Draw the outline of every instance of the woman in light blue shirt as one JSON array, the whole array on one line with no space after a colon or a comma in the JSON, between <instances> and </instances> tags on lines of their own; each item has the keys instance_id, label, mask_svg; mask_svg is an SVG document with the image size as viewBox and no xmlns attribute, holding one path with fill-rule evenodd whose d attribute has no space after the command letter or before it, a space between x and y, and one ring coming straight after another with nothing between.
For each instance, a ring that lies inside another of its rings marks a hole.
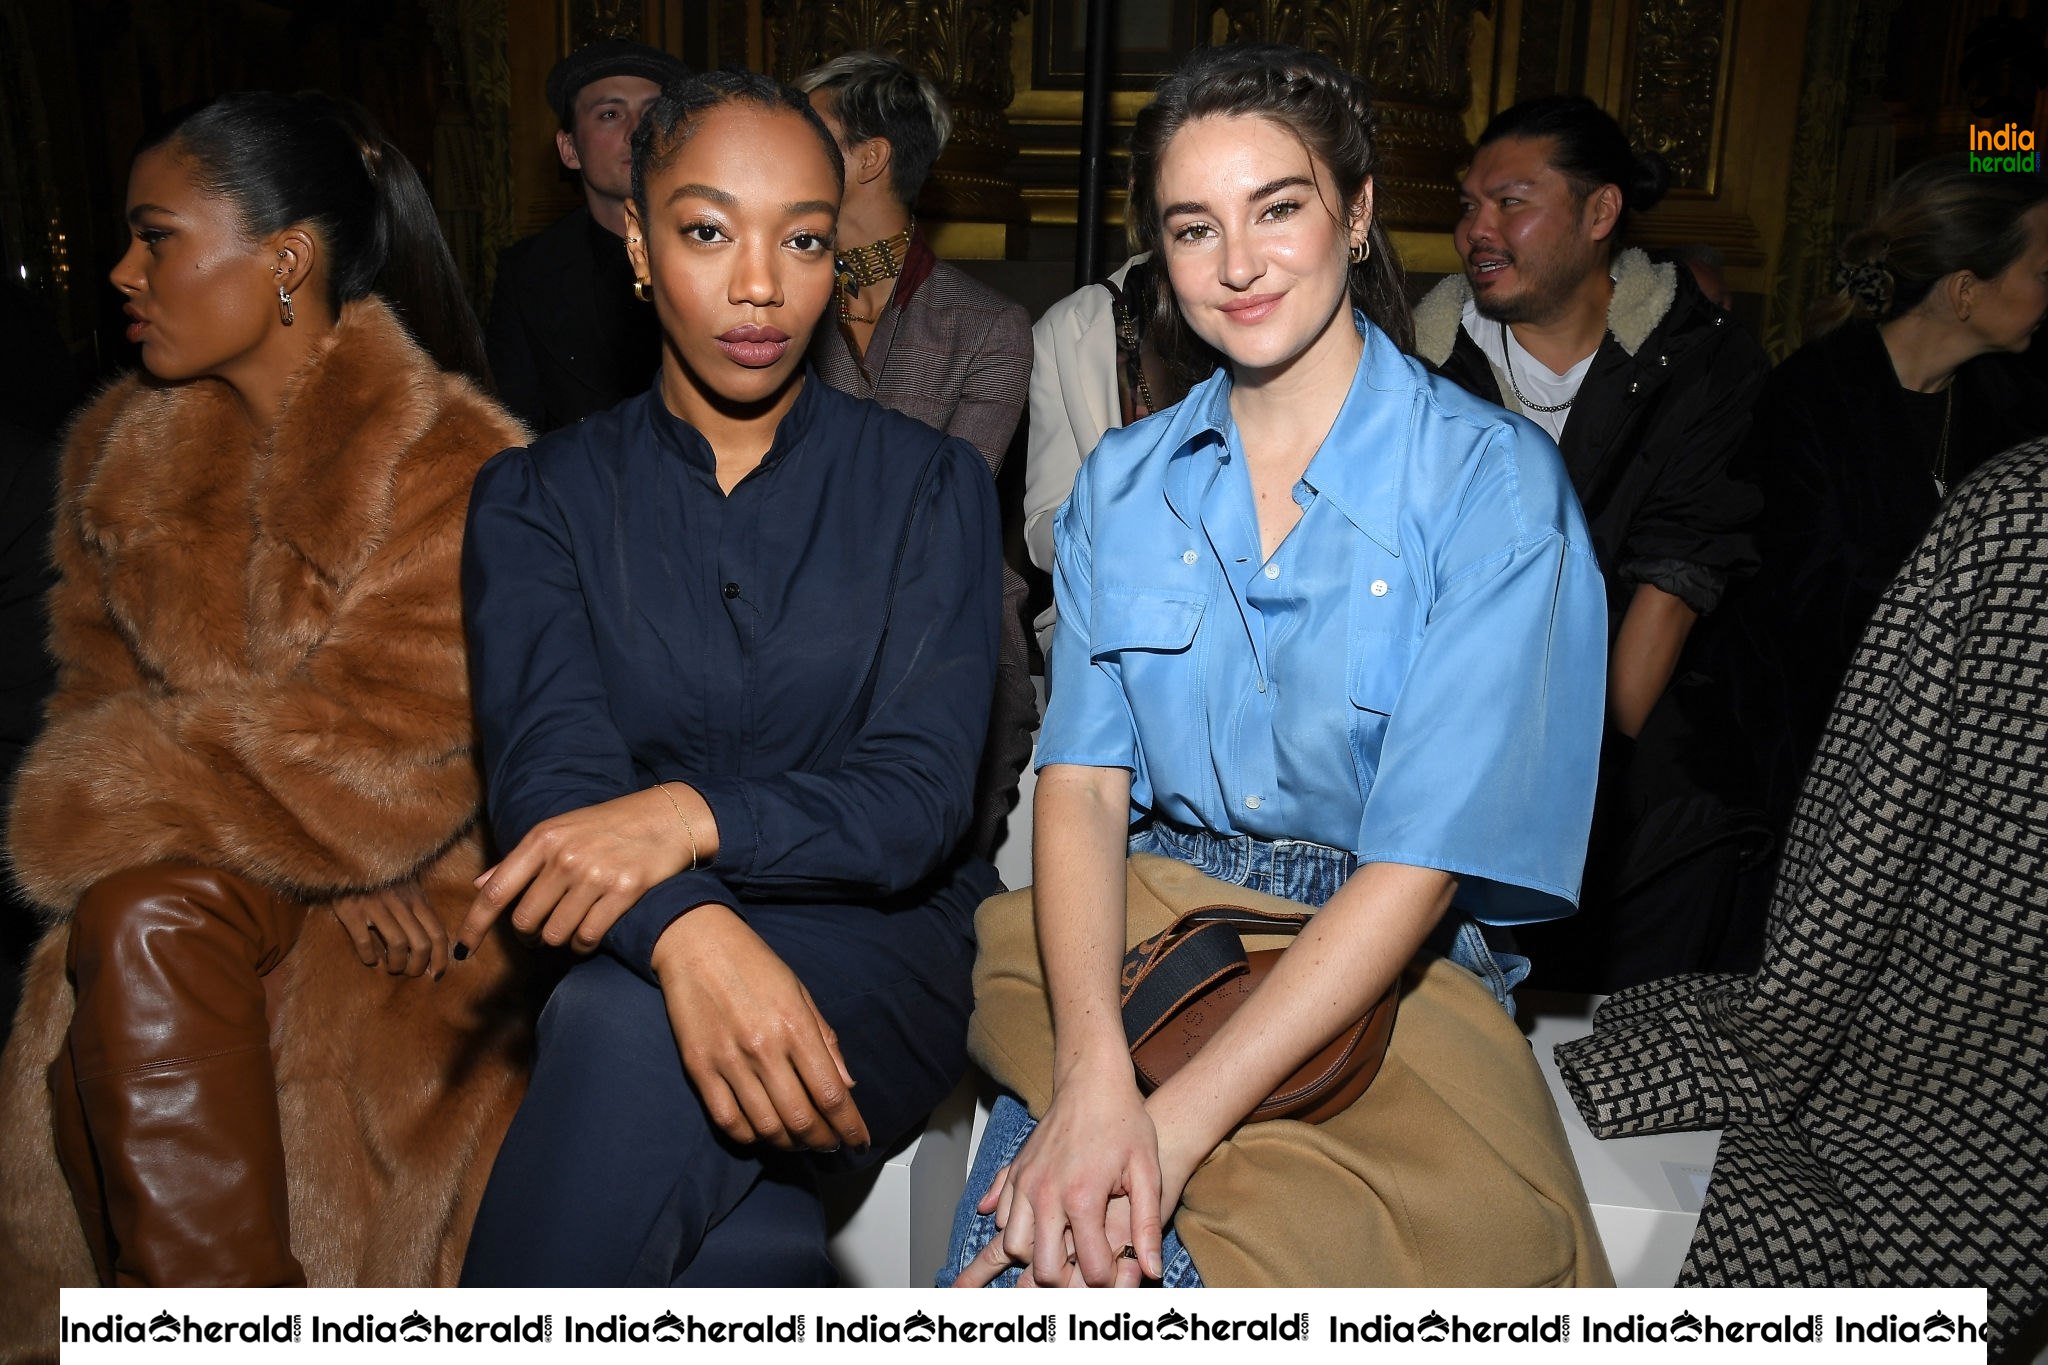
<instances>
[{"instance_id":1,"label":"woman in light blue shirt","mask_svg":"<svg viewBox=\"0 0 2048 1365\"><path fill-rule=\"evenodd\" d=\"M1035 817L1036 916L1055 1033L1054 1098L1040 1125L1007 1098L991 1120L956 1239L953 1273L973 1285L1028 1265L1036 1283L1201 1282L1166 1226L1194 1170L1280 1080L1358 1017L1425 946L1476 972L1504 1004L1527 963L1489 947L1489 929L1573 912L1592 807L1603 698L1605 606L1585 526L1554 445L1534 426L1428 376L1413 358L1400 272L1373 212L1373 115L1360 84L1321 59L1288 47L1205 51L1165 82L1133 133L1131 219L1142 245L1164 261L1174 308L1158 325L1184 326L1224 362L1177 407L1104 437L1056 523L1058 612ZM1178 1075L1144 1098L1134 1079L1117 1007L1127 849L1167 854L1242 885L1323 907L1253 996Z\"/></svg>"}]
</instances>

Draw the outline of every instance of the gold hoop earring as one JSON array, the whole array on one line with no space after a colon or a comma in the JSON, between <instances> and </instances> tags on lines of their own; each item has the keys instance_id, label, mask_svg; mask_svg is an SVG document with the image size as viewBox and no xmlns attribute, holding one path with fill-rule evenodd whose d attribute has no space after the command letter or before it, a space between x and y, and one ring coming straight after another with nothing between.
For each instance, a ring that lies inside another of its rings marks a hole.
<instances>
[{"instance_id":1,"label":"gold hoop earring","mask_svg":"<svg viewBox=\"0 0 2048 1365\"><path fill-rule=\"evenodd\" d=\"M652 303L652 298L650 282L645 280L636 279L632 286L632 291L636 299L643 303Z\"/></svg>"},{"instance_id":2,"label":"gold hoop earring","mask_svg":"<svg viewBox=\"0 0 2048 1365\"><path fill-rule=\"evenodd\" d=\"M280 284L278 291L278 299L281 322L283 326L289 327L294 324L294 314L292 304L291 293Z\"/></svg>"},{"instance_id":3,"label":"gold hoop earring","mask_svg":"<svg viewBox=\"0 0 2048 1365\"><path fill-rule=\"evenodd\" d=\"M1368 260L1370 256L1371 246L1369 238L1350 247L1349 259L1352 264L1361 264Z\"/></svg>"}]
</instances>

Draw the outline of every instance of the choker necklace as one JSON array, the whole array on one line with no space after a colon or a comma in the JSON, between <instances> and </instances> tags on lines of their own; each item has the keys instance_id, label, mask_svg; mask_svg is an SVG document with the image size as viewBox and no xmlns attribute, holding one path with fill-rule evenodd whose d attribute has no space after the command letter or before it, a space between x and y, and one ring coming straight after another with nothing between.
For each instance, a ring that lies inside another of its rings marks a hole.
<instances>
[{"instance_id":1,"label":"choker necklace","mask_svg":"<svg viewBox=\"0 0 2048 1365\"><path fill-rule=\"evenodd\" d=\"M1521 407L1528 411L1546 414L1552 414L1569 409L1575 400L1575 395L1556 405L1547 406L1531 403L1520 391L1514 376L1506 322L1499 322L1504 365L1511 388Z\"/></svg>"},{"instance_id":2,"label":"choker necklace","mask_svg":"<svg viewBox=\"0 0 2048 1365\"><path fill-rule=\"evenodd\" d=\"M839 321L843 323L873 323L880 314L862 315L852 312L849 303L858 297L860 290L899 276L907 259L909 246L915 227L914 218L902 231L877 242L839 252L835 257Z\"/></svg>"}]
</instances>

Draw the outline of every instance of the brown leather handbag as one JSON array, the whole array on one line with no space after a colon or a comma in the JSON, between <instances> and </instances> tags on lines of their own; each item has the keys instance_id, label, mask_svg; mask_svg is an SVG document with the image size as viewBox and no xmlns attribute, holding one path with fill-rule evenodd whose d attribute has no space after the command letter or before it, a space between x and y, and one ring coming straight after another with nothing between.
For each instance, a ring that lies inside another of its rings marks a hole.
<instances>
[{"instance_id":1,"label":"brown leather handbag","mask_svg":"<svg viewBox=\"0 0 2048 1365\"><path fill-rule=\"evenodd\" d=\"M1252 992L1279 958L1282 949L1246 951L1240 934L1297 934L1308 921L1308 913L1281 915L1229 904L1192 909L1166 930L1132 947L1123 961L1120 996L1122 1020L1141 1090L1149 1094L1186 1064ZM1289 1076L1249 1115L1247 1121L1286 1118L1317 1124L1341 1112L1366 1091L1386 1055L1398 1005L1398 980L1362 1017Z\"/></svg>"}]
</instances>

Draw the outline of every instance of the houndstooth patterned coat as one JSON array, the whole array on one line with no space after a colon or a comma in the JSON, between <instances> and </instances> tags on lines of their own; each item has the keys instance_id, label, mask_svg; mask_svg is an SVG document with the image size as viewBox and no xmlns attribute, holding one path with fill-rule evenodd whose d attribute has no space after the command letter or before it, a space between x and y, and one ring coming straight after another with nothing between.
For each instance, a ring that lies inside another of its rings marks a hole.
<instances>
[{"instance_id":1,"label":"houndstooth patterned coat","mask_svg":"<svg viewBox=\"0 0 2048 1365\"><path fill-rule=\"evenodd\" d=\"M1994 1356L2041 1310L2048 1290L2048 439L2012 450L1957 490L1875 614L1842 688L1804 790L1776 886L1764 963L1753 976L1685 975L1615 994L1598 1013L1593 1035L1556 1049L1576 1104L1598 1136L1722 1127L1718 1158L1681 1285L1986 1285Z\"/></svg>"}]
</instances>

